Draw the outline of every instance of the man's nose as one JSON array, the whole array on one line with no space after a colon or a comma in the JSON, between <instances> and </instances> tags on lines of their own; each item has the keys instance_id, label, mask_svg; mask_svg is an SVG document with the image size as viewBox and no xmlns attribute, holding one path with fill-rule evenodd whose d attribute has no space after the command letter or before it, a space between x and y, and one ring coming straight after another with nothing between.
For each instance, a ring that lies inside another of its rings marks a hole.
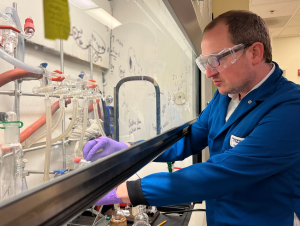
<instances>
[{"instance_id":1,"label":"man's nose","mask_svg":"<svg viewBox=\"0 0 300 226\"><path fill-rule=\"evenodd\" d=\"M209 65L207 65L206 68L206 77L209 78L210 78L218 74L218 71L214 68L213 68Z\"/></svg>"}]
</instances>

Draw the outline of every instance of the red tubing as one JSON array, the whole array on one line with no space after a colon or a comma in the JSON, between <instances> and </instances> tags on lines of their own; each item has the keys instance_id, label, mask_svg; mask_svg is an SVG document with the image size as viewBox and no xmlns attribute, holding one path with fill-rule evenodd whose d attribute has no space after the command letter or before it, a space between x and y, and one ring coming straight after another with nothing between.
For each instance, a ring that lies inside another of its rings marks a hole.
<instances>
[{"instance_id":1,"label":"red tubing","mask_svg":"<svg viewBox=\"0 0 300 226\"><path fill-rule=\"evenodd\" d=\"M99 104L100 99L97 99L96 101L97 105L98 113L100 119L102 119L101 116L101 112ZM92 112L94 110L93 107L93 102L88 108L88 113Z\"/></svg>"},{"instance_id":2,"label":"red tubing","mask_svg":"<svg viewBox=\"0 0 300 226\"><path fill-rule=\"evenodd\" d=\"M27 77L40 79L44 75L38 74L36 74L17 68L5 72L1 74L0 75L0 87L1 87L6 84L12 81L23 78Z\"/></svg>"},{"instance_id":3,"label":"red tubing","mask_svg":"<svg viewBox=\"0 0 300 226\"><path fill-rule=\"evenodd\" d=\"M36 131L46 123L46 115L45 113L42 117L25 129L20 135L20 143L24 142L28 137L29 137ZM59 101L58 101L53 104L52 103L51 110L51 115L53 115L59 108ZM66 105L71 103L71 99L68 97L69 98L65 100Z\"/></svg>"},{"instance_id":4,"label":"red tubing","mask_svg":"<svg viewBox=\"0 0 300 226\"><path fill-rule=\"evenodd\" d=\"M174 167L174 169L183 169L180 167Z\"/></svg>"},{"instance_id":5,"label":"red tubing","mask_svg":"<svg viewBox=\"0 0 300 226\"><path fill-rule=\"evenodd\" d=\"M101 115L101 111L100 106L98 101L97 105L98 113L99 118L102 119Z\"/></svg>"}]
</instances>

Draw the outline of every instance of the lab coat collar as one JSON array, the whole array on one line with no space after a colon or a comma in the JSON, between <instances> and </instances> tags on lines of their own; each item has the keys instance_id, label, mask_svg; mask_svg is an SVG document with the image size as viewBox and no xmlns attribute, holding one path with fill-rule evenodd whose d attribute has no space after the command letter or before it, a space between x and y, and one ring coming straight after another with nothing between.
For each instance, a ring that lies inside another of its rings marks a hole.
<instances>
[{"instance_id":1,"label":"lab coat collar","mask_svg":"<svg viewBox=\"0 0 300 226\"><path fill-rule=\"evenodd\" d=\"M244 97L240 102L237 108L236 109L229 118L227 122L225 122L225 120L228 104L230 100L230 96L229 98L228 95L221 95L220 102L220 118L219 120L223 122L223 125L220 131L217 135L218 136L219 135L228 128L238 119L243 115L248 113L249 112L258 104L263 101L271 95L273 94L276 88L276 84L281 77L282 73L282 70L281 70L276 62L272 62L276 65L274 72L269 77L261 86L256 89L253 90Z\"/></svg>"},{"instance_id":2,"label":"lab coat collar","mask_svg":"<svg viewBox=\"0 0 300 226\"><path fill-rule=\"evenodd\" d=\"M279 67L277 63L273 61L273 62L275 65L275 69L274 71L269 77L261 86L256 89L255 89L250 93L249 94L253 93L253 100L256 101L263 101L273 94L276 88L276 85L278 81L281 77L283 72Z\"/></svg>"}]
</instances>

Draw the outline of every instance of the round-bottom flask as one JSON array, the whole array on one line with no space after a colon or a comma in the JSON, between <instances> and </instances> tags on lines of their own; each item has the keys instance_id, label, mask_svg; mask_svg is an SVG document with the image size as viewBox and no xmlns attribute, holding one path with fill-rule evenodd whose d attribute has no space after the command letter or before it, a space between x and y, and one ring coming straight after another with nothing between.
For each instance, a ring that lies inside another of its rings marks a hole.
<instances>
[{"instance_id":1,"label":"round-bottom flask","mask_svg":"<svg viewBox=\"0 0 300 226\"><path fill-rule=\"evenodd\" d=\"M137 226L149 226L149 220L147 214L145 213L146 211L146 206L144 205L139 205L138 207L137 205L138 213L135 217L134 220L134 224L132 225Z\"/></svg>"}]
</instances>

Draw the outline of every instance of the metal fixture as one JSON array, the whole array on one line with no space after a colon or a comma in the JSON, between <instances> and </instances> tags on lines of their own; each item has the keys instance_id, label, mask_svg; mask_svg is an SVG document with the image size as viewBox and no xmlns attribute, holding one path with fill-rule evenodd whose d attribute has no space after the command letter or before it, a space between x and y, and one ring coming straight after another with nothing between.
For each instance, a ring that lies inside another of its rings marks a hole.
<instances>
[{"instance_id":1,"label":"metal fixture","mask_svg":"<svg viewBox=\"0 0 300 226\"><path fill-rule=\"evenodd\" d=\"M113 98L112 95L107 95L105 100L107 105L109 105L113 102Z\"/></svg>"},{"instance_id":2,"label":"metal fixture","mask_svg":"<svg viewBox=\"0 0 300 226\"><path fill-rule=\"evenodd\" d=\"M126 77L122 79L119 81L114 89L115 102L114 105L114 113L115 117L114 122L114 130L115 140L119 142L119 90L122 84L126 82L133 81L147 81L153 84L155 89L156 103L156 125L157 135L159 135L161 131L161 125L160 106L160 90L158 84L152 77L146 76L132 76L130 77Z\"/></svg>"}]
</instances>

